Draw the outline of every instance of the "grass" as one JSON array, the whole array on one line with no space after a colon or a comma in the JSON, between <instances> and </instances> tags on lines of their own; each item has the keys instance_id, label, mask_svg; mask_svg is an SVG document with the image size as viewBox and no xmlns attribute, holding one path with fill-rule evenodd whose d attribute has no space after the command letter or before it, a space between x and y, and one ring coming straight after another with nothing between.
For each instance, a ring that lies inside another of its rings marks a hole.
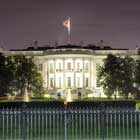
<instances>
[{"instance_id":1,"label":"grass","mask_svg":"<svg viewBox=\"0 0 140 140\"><path fill-rule=\"evenodd\" d=\"M56 101L63 102L65 101L61 99L57 100L59 99L53 99L49 98L51 99L30 99L29 102L47 102ZM9 102L26 102L22 100L0 100L0 103L6 102L4 103Z\"/></svg>"},{"instance_id":2,"label":"grass","mask_svg":"<svg viewBox=\"0 0 140 140\"><path fill-rule=\"evenodd\" d=\"M110 98L85 98L81 99L78 99L74 101L96 101L94 102L98 101L96 102L101 101L109 101L107 102L112 101L110 102L115 101L133 101L140 102L140 98L139 100L134 99L130 99L116 98L117 99L112 98L108 99Z\"/></svg>"},{"instance_id":3,"label":"grass","mask_svg":"<svg viewBox=\"0 0 140 140\"><path fill-rule=\"evenodd\" d=\"M139 111L140 109L140 101L136 102L136 110Z\"/></svg>"},{"instance_id":4,"label":"grass","mask_svg":"<svg viewBox=\"0 0 140 140\"><path fill-rule=\"evenodd\" d=\"M87 101L92 102L90 101L99 102L105 102L103 101L108 102L109 102L116 101L114 102L119 101L135 101L136 103L140 103L140 98L139 100L133 99L122 99L116 98L118 99L111 98L113 99L103 98L83 98L81 99L77 99L73 101L76 102L80 102L78 101L84 102L82 101ZM29 102L49 102L54 101L63 102L66 100L62 99L48 98L33 98L32 100L31 98ZM0 104L2 102L25 102L22 100L13 100L3 99L5 100L0 100Z\"/></svg>"}]
</instances>

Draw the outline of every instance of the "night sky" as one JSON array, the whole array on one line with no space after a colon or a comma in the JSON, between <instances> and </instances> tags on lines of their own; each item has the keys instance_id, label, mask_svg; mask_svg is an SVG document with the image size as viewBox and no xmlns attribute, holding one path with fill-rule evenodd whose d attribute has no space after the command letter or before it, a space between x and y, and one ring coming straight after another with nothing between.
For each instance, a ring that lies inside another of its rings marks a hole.
<instances>
[{"instance_id":1,"label":"night sky","mask_svg":"<svg viewBox=\"0 0 140 140\"><path fill-rule=\"evenodd\" d=\"M29 46L36 40L38 40L40 46L49 44L54 45L57 41L59 45L60 44L67 44L67 30L63 25L62 27L62 22L71 16L72 27L71 36L71 40L72 44L79 44L81 41L85 44L97 44L100 40L104 40L104 45L109 45L115 48L126 48L135 49L136 45L140 46L140 0L0 0L0 45L7 49L20 49L25 48Z\"/></svg>"}]
</instances>

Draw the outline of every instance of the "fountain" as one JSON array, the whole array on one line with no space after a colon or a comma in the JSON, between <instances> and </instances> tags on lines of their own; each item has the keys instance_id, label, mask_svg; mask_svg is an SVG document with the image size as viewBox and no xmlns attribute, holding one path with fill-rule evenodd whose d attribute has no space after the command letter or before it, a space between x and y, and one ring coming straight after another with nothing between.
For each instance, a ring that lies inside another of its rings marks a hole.
<instances>
[{"instance_id":1,"label":"fountain","mask_svg":"<svg viewBox=\"0 0 140 140\"><path fill-rule=\"evenodd\" d=\"M29 102L29 92L28 94L27 86L25 86L24 96L24 100L23 98L24 102Z\"/></svg>"},{"instance_id":2,"label":"fountain","mask_svg":"<svg viewBox=\"0 0 140 140\"><path fill-rule=\"evenodd\" d=\"M27 84L26 82L24 92L24 96L23 101L24 101L22 110L23 120L23 140L26 140L26 137L28 137L28 126L29 120L27 119L27 115L26 108L27 110L26 106L26 103L24 102L29 102L29 96L27 88Z\"/></svg>"},{"instance_id":3,"label":"fountain","mask_svg":"<svg viewBox=\"0 0 140 140\"><path fill-rule=\"evenodd\" d=\"M71 89L69 87L67 91L66 102L72 102L72 100Z\"/></svg>"},{"instance_id":4,"label":"fountain","mask_svg":"<svg viewBox=\"0 0 140 140\"><path fill-rule=\"evenodd\" d=\"M66 101L64 101L65 109L64 123L65 133L65 137L64 135L65 139L66 140L67 140L67 125L69 121L69 119L67 115L68 115L68 110L67 106L68 102L72 102L72 99L71 90L72 89L68 88L66 99Z\"/></svg>"}]
</instances>

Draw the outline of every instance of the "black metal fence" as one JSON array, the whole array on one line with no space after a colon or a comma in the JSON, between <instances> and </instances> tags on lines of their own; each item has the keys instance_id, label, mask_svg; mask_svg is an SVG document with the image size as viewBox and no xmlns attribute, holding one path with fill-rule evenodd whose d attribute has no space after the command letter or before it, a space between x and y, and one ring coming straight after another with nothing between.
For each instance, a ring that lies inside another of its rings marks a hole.
<instances>
[{"instance_id":1,"label":"black metal fence","mask_svg":"<svg viewBox=\"0 0 140 140\"><path fill-rule=\"evenodd\" d=\"M140 111L135 111L134 109L124 108L115 108L117 109L111 108L92 108L94 107L88 108L61 108L26 108L26 106L22 108L10 108L12 109L6 108L0 109L0 140L94 140L92 139L99 140L97 139L104 140L110 140L114 139L119 140L117 139L123 140L121 139L133 140L140 139Z\"/></svg>"}]
</instances>

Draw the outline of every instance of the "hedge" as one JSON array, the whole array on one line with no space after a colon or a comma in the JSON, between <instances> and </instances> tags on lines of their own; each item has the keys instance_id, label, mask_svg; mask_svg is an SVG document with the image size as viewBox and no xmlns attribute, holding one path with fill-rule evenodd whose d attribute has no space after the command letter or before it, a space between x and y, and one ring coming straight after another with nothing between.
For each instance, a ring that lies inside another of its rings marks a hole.
<instances>
[{"instance_id":1,"label":"hedge","mask_svg":"<svg viewBox=\"0 0 140 140\"><path fill-rule=\"evenodd\" d=\"M82 108L89 107L102 107L103 104L105 106L103 107L108 107L123 108L121 107L126 108L135 108L136 104L136 101L77 101L69 103L68 102L67 106L73 108L78 107ZM32 108L43 108L47 107L54 108L64 108L64 106L65 106L63 101L48 101L44 102L46 101L41 102L43 101L39 101L23 102L19 101L17 102L0 102L0 108L22 108L24 104L25 105L27 106L25 107Z\"/></svg>"}]
</instances>

